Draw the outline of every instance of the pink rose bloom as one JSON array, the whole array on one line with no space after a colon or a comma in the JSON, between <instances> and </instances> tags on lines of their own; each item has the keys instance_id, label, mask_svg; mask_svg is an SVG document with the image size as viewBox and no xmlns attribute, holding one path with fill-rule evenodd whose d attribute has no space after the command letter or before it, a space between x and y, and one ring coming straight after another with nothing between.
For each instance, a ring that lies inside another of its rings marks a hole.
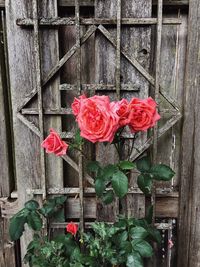
<instances>
[{"instance_id":1,"label":"pink rose bloom","mask_svg":"<svg viewBox=\"0 0 200 267\"><path fill-rule=\"evenodd\" d=\"M160 119L160 116L157 111L156 107L157 105L155 101L150 97L146 99L141 100L143 99L134 98L130 101L129 106L129 111L130 111L128 119L129 121L129 126L133 133L134 132L144 131L154 126L155 126L156 122Z\"/></svg>"},{"instance_id":2,"label":"pink rose bloom","mask_svg":"<svg viewBox=\"0 0 200 267\"><path fill-rule=\"evenodd\" d=\"M82 96L79 96L79 98L74 98L74 100L71 106L72 108L73 113L76 117L78 115L80 108L80 103L81 99L83 99L88 98L84 95L80 95Z\"/></svg>"},{"instance_id":3,"label":"pink rose bloom","mask_svg":"<svg viewBox=\"0 0 200 267\"><path fill-rule=\"evenodd\" d=\"M129 106L128 106L129 104L127 100L126 99L122 99L121 101L116 102L112 102L111 104L113 112L117 112L116 113L119 117L119 126L122 127L128 124Z\"/></svg>"},{"instance_id":4,"label":"pink rose bloom","mask_svg":"<svg viewBox=\"0 0 200 267\"><path fill-rule=\"evenodd\" d=\"M112 142L114 137L115 133L119 126L119 118L117 114L113 112L110 101L108 96L98 96L94 96L89 98L81 99L79 113L77 117L77 121L80 129L81 130L80 135L85 138L94 143L99 141L100 142Z\"/></svg>"},{"instance_id":5,"label":"pink rose bloom","mask_svg":"<svg viewBox=\"0 0 200 267\"><path fill-rule=\"evenodd\" d=\"M65 155L67 151L69 145L62 141L59 135L54 129L50 129L50 133L47 137L42 143L41 146L46 149L46 153L53 153L57 156Z\"/></svg>"}]
</instances>

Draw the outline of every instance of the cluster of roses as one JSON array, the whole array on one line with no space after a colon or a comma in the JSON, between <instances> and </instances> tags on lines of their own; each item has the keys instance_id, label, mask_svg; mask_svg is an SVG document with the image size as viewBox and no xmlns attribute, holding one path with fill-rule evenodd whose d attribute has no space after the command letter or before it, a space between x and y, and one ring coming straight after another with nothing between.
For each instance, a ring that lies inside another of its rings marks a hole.
<instances>
[{"instance_id":1,"label":"cluster of roses","mask_svg":"<svg viewBox=\"0 0 200 267\"><path fill-rule=\"evenodd\" d=\"M97 95L87 98L84 94L78 98L75 98L72 107L73 113L76 117L76 120L80 129L80 135L86 139L94 143L97 142L112 142L114 138L116 131L120 128L125 126L129 126L132 132L137 133L135 132L144 131L154 126L156 122L160 119L160 115L157 112L156 108L157 104L151 97L144 99L134 98L129 102L125 99L115 102L110 102L109 96L97 96Z\"/></svg>"},{"instance_id":2,"label":"cluster of roses","mask_svg":"<svg viewBox=\"0 0 200 267\"><path fill-rule=\"evenodd\" d=\"M78 124L80 131L80 135L93 143L98 142L112 142L118 129L123 127L128 126L132 132L136 133L140 131L145 131L155 125L155 124L160 118L156 108L157 104L151 97L144 99L134 98L129 102L125 99L115 102L110 102L109 96L99 96L97 95L87 98L84 94L78 98L75 98L72 104L72 110ZM68 144L61 140L61 139L54 129L50 129L50 135L43 141L42 145L46 150L47 153L53 153L59 156L66 154L68 148Z\"/></svg>"}]
</instances>

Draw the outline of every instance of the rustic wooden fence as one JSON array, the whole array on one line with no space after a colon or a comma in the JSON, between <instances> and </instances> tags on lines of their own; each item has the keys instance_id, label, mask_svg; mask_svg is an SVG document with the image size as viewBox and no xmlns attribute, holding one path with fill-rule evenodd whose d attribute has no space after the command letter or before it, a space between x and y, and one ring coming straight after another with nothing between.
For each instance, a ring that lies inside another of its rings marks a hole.
<instances>
[{"instance_id":1,"label":"rustic wooden fence","mask_svg":"<svg viewBox=\"0 0 200 267\"><path fill-rule=\"evenodd\" d=\"M41 199L49 195L65 194L69 196L65 208L66 220L79 220L82 228L92 221L97 220L113 221L119 212L139 217L144 216L146 204L149 200L144 197L136 186L135 177L131 178L128 196L121 202L105 206L96 199L90 178L84 170L84 163L81 157L73 153L58 159L53 156L46 156L40 146L50 127L56 128L64 139L70 139L74 133L75 126L70 107L73 98L83 90L92 95L96 92L109 95L114 99L121 97L129 99L134 96L145 97L151 95L159 102L162 121L150 139L146 134L142 135L137 145L140 152L132 155L133 160L148 149L153 155L154 160L169 164L176 172L176 177L168 184L158 184L153 198L156 204L155 215L156 225L161 231L163 240L161 249L157 251L156 258L147 266L172 266L187 267L200 266L199 245L199 186L198 179L199 167L198 160L200 155L198 142L199 130L199 96L198 92L200 67L199 55L200 13L200 4L198 0L183 1L147 0L41 0L8 0L0 2L1 12L0 75L1 146L0 161L2 168L0 179L0 201L1 205L0 232L0 266L19 266L29 239L29 233L22 239L20 244L11 244L8 235L8 218L26 201L34 196ZM113 151L107 151L105 147L97 145L94 152L88 145L86 153L105 162L104 154L109 155L111 163L115 158ZM52 231L64 228L65 224L52 223ZM171 250L168 245L169 238L173 240L174 246ZM127 136L128 143L132 136Z\"/></svg>"}]
</instances>

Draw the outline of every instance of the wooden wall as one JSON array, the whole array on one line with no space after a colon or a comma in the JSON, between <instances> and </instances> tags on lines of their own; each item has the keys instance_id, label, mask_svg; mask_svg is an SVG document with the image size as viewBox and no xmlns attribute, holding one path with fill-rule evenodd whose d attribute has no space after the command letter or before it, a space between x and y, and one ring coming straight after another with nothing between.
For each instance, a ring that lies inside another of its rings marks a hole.
<instances>
[{"instance_id":1,"label":"wooden wall","mask_svg":"<svg viewBox=\"0 0 200 267\"><path fill-rule=\"evenodd\" d=\"M147 18L160 16L161 42L160 49L158 44L159 34L155 25L129 26L121 25L121 43L123 50L119 49L119 23L116 31L116 26L82 25L41 28L34 20L32 26L28 26L28 22L21 20L16 25L16 19L37 18L37 14L33 4L36 0L7 0L6 5L6 13L10 82L11 86L9 91L9 83L5 80L6 58L1 53L0 106L1 114L0 118L1 126L0 140L3 145L0 156L0 162L3 167L0 179L0 195L4 217L9 217L9 210L11 214L26 201L35 195L41 199L47 194L70 193L66 206L66 220L88 221L99 220L113 221L118 212L141 217L145 215L145 206L148 202L136 187L135 176L131 177L130 185L133 189L122 202L117 202L106 207L97 200L87 175L84 175L84 163L79 155L72 153L62 159L56 159L51 155L46 156L40 148L40 143L47 134L50 127L55 128L68 141L75 131L75 123L69 109L74 96L78 95L80 84L90 94L94 94L95 83L100 87L95 93L109 94L113 100L117 98L115 91L102 91L102 84L111 84L117 87L120 79L122 87L129 84L132 89L128 91L121 90L121 96L128 98L134 96L145 97L156 93L155 88L162 90L158 97L162 118L157 133L159 137L156 157L158 162L167 163L177 172L172 182L166 184L160 183L156 185L156 222L162 234L163 240L162 247L157 251L156 258L147 266L177 266L177 251L179 251L179 266L200 266L195 260L194 251L198 252L198 240L194 226L198 221L198 176L197 159L199 154L196 149L198 135L197 126L198 98L197 89L199 84L198 71L192 72L199 64L198 57L199 5L198 0L191 0L188 27L188 1L163 0L163 14L157 13L157 1L146 0L122 1L121 18ZM120 15L112 0L105 1L101 0L80 1L80 17L95 19L116 17ZM39 17L75 17L75 1L69 0L52 1L43 0L38 2ZM13 244L7 243L7 222L5 218L0 225L6 235L5 245L0 243L0 255L12 255L12 263L0 262L0 266L14 266L14 255ZM86 145L88 156L95 157L105 162L105 154L109 156L111 162L116 160L112 150L108 151L98 144L94 150L90 145ZM149 147L152 142L147 135L142 135L137 145L142 152L149 148L148 153L154 151ZM22 258L30 236L30 232L21 241ZM144 68L143 75L137 71L138 66L134 59ZM11 196L19 200L10 205L7 198ZM172 239L175 245L171 250L168 246L168 239ZM53 223L52 229L65 227L65 225ZM155 59L160 50L160 63ZM12 106L12 121L9 110L8 106ZM179 244L176 236L180 229ZM193 87L194 96L189 92ZM4 1L0 1L0 6L4 6ZM183 113L185 120L179 118ZM187 44L189 26L189 43ZM1 229L0 236L4 235ZM12 153L12 142L14 149ZM16 173L16 184L14 177Z\"/></svg>"}]
</instances>

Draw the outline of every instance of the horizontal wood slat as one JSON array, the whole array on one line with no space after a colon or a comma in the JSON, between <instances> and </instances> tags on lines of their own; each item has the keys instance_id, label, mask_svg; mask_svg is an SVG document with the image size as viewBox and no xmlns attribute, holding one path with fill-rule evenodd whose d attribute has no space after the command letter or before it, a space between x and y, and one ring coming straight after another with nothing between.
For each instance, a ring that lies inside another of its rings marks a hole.
<instances>
[{"instance_id":1,"label":"horizontal wood slat","mask_svg":"<svg viewBox=\"0 0 200 267\"><path fill-rule=\"evenodd\" d=\"M164 5L172 5L185 6L189 5L189 1L187 0L179 0L181 1L173 0L166 0L168 1L164 1ZM74 0L59 0L58 3L59 6L74 6L75 4L74 5ZM94 6L94 0L83 0L81 1L80 2L80 6ZM0 7L4 7L5 5L5 0L0 0ZM156 5L156 1L154 1L153 4Z\"/></svg>"},{"instance_id":2,"label":"horizontal wood slat","mask_svg":"<svg viewBox=\"0 0 200 267\"><path fill-rule=\"evenodd\" d=\"M184 6L189 4L189 1L187 0L165 0L163 4L166 5L173 5ZM74 6L74 0L61 0L57 3L61 6ZM81 2L80 0L80 5L83 6L94 6L94 0L82 0ZM157 3L157 1L155 0L153 2L154 5L158 4Z\"/></svg>"},{"instance_id":3,"label":"horizontal wood slat","mask_svg":"<svg viewBox=\"0 0 200 267\"><path fill-rule=\"evenodd\" d=\"M178 198L179 196L177 192L172 192L170 193L166 193L162 195L156 195L156 217L161 218L178 218ZM67 208L66 217L68 219L78 219L80 214L80 209L79 198L75 198L79 193L79 188L67 188L59 191L57 188L57 192L61 192L62 194L69 193L69 196L66 203L66 210ZM96 210L97 212L96 198L94 195L94 188L89 188L84 190L84 196L85 194L84 202L84 206L85 218L90 219L96 219ZM5 200L2 206L2 217L9 218L17 212L19 208L18 207L17 201L11 202ZM56 196L56 190L49 189L47 193L55 193ZM128 193L137 193L138 189L137 189L131 191L130 189ZM13 192L12 197L17 197L17 192Z\"/></svg>"},{"instance_id":4,"label":"horizontal wood slat","mask_svg":"<svg viewBox=\"0 0 200 267\"><path fill-rule=\"evenodd\" d=\"M71 17L72 18L61 18L57 17L59 18L41 18L39 21L39 25L42 26L59 26L66 25L70 26L71 25L75 25L75 18ZM106 18L80 18L80 24L83 25L95 25L93 24L100 25L98 24L107 25L116 25L117 23L117 19L115 18L110 18L112 19ZM157 24L157 19L155 18L122 18L121 20L121 24L124 25L153 25ZM166 25L177 25L181 24L181 19L179 18L164 18L163 20L163 24ZM34 22L34 20L29 18L24 18L22 19L18 19L17 21L17 25L22 26L33 26Z\"/></svg>"}]
</instances>

